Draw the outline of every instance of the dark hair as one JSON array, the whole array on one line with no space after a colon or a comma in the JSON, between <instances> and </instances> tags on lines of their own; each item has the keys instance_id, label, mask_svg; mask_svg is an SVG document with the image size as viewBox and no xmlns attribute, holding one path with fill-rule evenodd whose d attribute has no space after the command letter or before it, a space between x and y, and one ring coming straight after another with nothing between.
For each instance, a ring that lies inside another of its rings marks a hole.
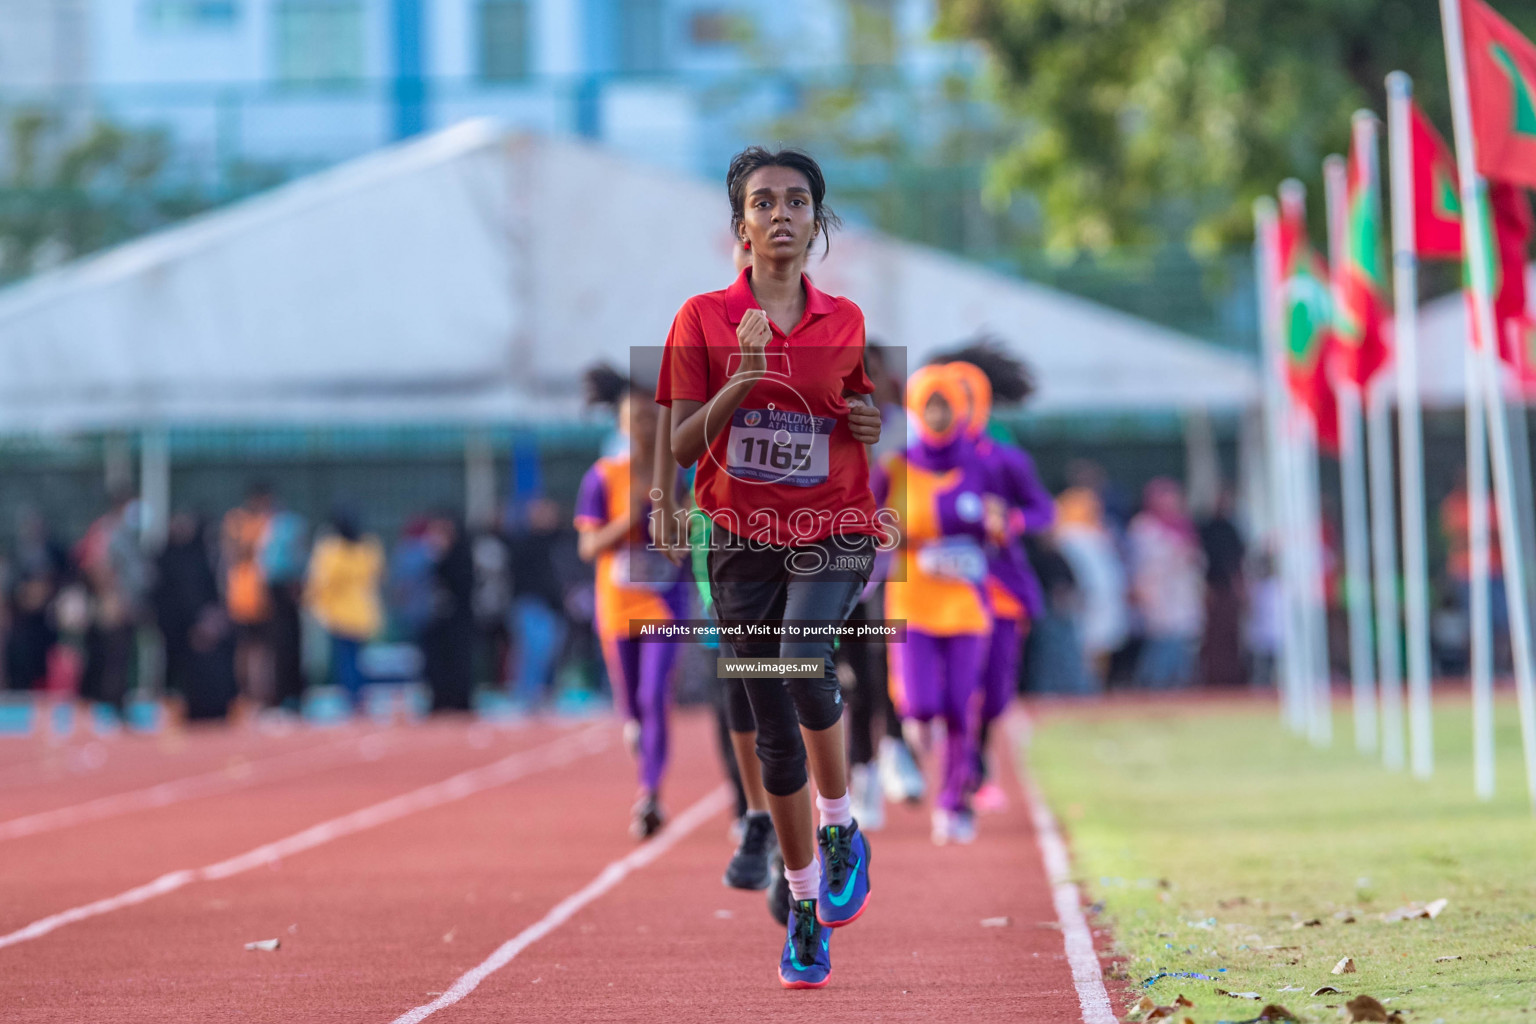
<instances>
[{"instance_id":1,"label":"dark hair","mask_svg":"<svg viewBox=\"0 0 1536 1024\"><path fill-rule=\"evenodd\" d=\"M726 184L732 212L732 233L737 233L744 219L747 181L754 172L766 167L781 167L796 171L805 176L809 185L813 204L814 220L825 247L824 252L830 249L830 232L841 225L841 220L825 203L826 186L825 177L817 161L807 153L795 148L787 148L772 152L761 146L750 146L732 157L727 173Z\"/></svg>"},{"instance_id":2,"label":"dark hair","mask_svg":"<svg viewBox=\"0 0 1536 1024\"><path fill-rule=\"evenodd\" d=\"M331 518L331 524L334 531L343 539L348 542L355 543L360 540L361 532L360 519L355 508L346 504L339 504L332 509Z\"/></svg>"},{"instance_id":3,"label":"dark hair","mask_svg":"<svg viewBox=\"0 0 1536 1024\"><path fill-rule=\"evenodd\" d=\"M929 360L930 364L965 362L975 365L987 376L995 404L1014 404L1024 402L1036 389L1033 372L1023 361L1006 351L1001 340L993 336L983 334L951 350L936 354Z\"/></svg>"},{"instance_id":4,"label":"dark hair","mask_svg":"<svg viewBox=\"0 0 1536 1024\"><path fill-rule=\"evenodd\" d=\"M590 367L583 376L585 398L588 404L608 406L615 409L627 394L653 401L653 395L649 394L632 379L622 374L608 362L599 362Z\"/></svg>"}]
</instances>

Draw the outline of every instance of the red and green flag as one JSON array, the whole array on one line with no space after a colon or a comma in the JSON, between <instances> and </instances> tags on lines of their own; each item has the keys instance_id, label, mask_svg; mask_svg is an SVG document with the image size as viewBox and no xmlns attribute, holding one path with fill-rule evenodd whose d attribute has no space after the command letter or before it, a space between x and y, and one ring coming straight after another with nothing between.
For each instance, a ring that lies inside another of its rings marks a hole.
<instances>
[{"instance_id":1,"label":"red and green flag","mask_svg":"<svg viewBox=\"0 0 1536 1024\"><path fill-rule=\"evenodd\" d=\"M1530 205L1523 189L1507 182L1485 183L1478 195L1477 207L1484 223L1483 237L1489 241L1481 257L1487 266L1493 301L1494 320L1499 339L1501 356L1528 380L1536 380L1536 365L1525 359L1516 326L1528 317L1528 301L1526 285L1526 257L1534 225ZM1470 302L1470 266L1465 266L1463 274ZM1474 317L1473 342L1480 346L1481 340Z\"/></svg>"},{"instance_id":2,"label":"red and green flag","mask_svg":"<svg viewBox=\"0 0 1536 1024\"><path fill-rule=\"evenodd\" d=\"M1337 340L1335 357L1340 372L1363 387L1385 365L1390 351L1387 335L1386 262L1382 239L1379 161L1374 145L1361 146L1361 132L1357 132L1349 155L1344 258L1339 273L1334 324Z\"/></svg>"},{"instance_id":3,"label":"red and green flag","mask_svg":"<svg viewBox=\"0 0 1536 1024\"><path fill-rule=\"evenodd\" d=\"M1461 205L1454 153L1416 103L1411 105L1411 139L1415 217L1415 247L1420 258L1443 259L1460 259L1462 253Z\"/></svg>"},{"instance_id":4,"label":"red and green flag","mask_svg":"<svg viewBox=\"0 0 1536 1024\"><path fill-rule=\"evenodd\" d=\"M1495 182L1489 185L1497 253L1494 278L1494 312L1502 337L1508 334L1507 325L1527 316L1526 264L1533 227L1532 211L1524 188L1505 182Z\"/></svg>"},{"instance_id":5,"label":"red and green flag","mask_svg":"<svg viewBox=\"0 0 1536 1024\"><path fill-rule=\"evenodd\" d=\"M1501 354L1528 379L1536 382L1536 362L1523 355L1517 322L1527 318L1526 261L1534 221L1523 185L1493 179L1480 195L1479 206L1485 225L1484 237L1490 241L1483 258L1488 262L1495 315L1501 342ZM1412 137L1416 249L1423 258L1461 259L1463 255L1459 182L1453 153L1429 120L1415 105L1412 110ZM1464 270L1464 280L1469 280L1470 270Z\"/></svg>"},{"instance_id":6,"label":"red and green flag","mask_svg":"<svg viewBox=\"0 0 1536 1024\"><path fill-rule=\"evenodd\" d=\"M1319 444L1336 451L1339 436L1336 398L1325 371L1333 343L1333 313L1327 266L1308 241L1304 205L1282 196L1279 224L1280 307L1285 340L1288 382L1296 403L1310 412L1316 422Z\"/></svg>"},{"instance_id":7,"label":"red and green flag","mask_svg":"<svg viewBox=\"0 0 1536 1024\"><path fill-rule=\"evenodd\" d=\"M1463 26L1478 171L1491 181L1514 183L1536 188L1536 46L1482 0L1463 0Z\"/></svg>"}]
</instances>

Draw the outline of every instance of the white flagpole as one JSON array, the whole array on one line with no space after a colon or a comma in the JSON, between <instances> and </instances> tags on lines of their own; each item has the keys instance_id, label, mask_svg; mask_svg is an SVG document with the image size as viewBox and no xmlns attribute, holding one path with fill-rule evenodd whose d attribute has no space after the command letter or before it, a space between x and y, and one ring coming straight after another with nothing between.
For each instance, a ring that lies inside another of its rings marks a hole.
<instances>
[{"instance_id":1,"label":"white flagpole","mask_svg":"<svg viewBox=\"0 0 1536 1024\"><path fill-rule=\"evenodd\" d=\"M1392 440L1390 393L1383 378L1375 378L1366 388L1368 450L1375 595L1376 647L1380 685L1400 693L1402 688L1401 636L1397 595L1397 516L1393 491ZM1379 198L1380 180L1378 121L1372 111L1357 111L1352 120L1353 145L1365 160L1371 196ZM1372 221L1379 221L1379 206Z\"/></svg>"},{"instance_id":2,"label":"white flagpole","mask_svg":"<svg viewBox=\"0 0 1536 1024\"><path fill-rule=\"evenodd\" d=\"M1343 373L1335 382L1339 406L1340 430L1340 464L1352 699L1356 748L1366 754L1376 749L1375 680L1372 662L1372 628L1370 602L1370 538L1367 517L1366 483L1362 433L1360 388L1353 378ZM1330 155L1324 162L1329 257L1334 303L1343 303L1342 282L1347 250L1347 166L1342 156Z\"/></svg>"},{"instance_id":3,"label":"white flagpole","mask_svg":"<svg viewBox=\"0 0 1536 1024\"><path fill-rule=\"evenodd\" d=\"M1316 745L1329 746L1332 741L1331 671L1327 635L1325 572L1322 554L1322 537L1317 424L1312 416L1302 416L1302 441L1297 450L1301 459L1304 537L1300 549L1306 559L1305 572L1307 630L1310 640L1309 687L1310 737Z\"/></svg>"},{"instance_id":4,"label":"white flagpole","mask_svg":"<svg viewBox=\"0 0 1536 1024\"><path fill-rule=\"evenodd\" d=\"M1308 736L1315 745L1326 746L1332 741L1331 679L1328 654L1318 473L1318 446L1317 425L1313 416L1304 413L1297 416L1299 431L1298 442L1294 447L1296 525L1299 532L1295 545L1301 586L1301 620L1306 654L1303 691L1307 715ZM1286 179L1280 186L1281 205L1294 207L1296 217L1305 220L1305 186L1297 179Z\"/></svg>"},{"instance_id":5,"label":"white flagpole","mask_svg":"<svg viewBox=\"0 0 1536 1024\"><path fill-rule=\"evenodd\" d=\"M1294 732L1303 732L1306 720L1302 696L1302 665L1298 611L1299 592L1294 553L1294 474L1290 471L1291 447L1288 426L1291 416L1289 396L1285 378L1285 360L1276 297L1280 269L1275 264L1278 232L1276 204L1265 196L1254 202L1256 278L1264 372L1263 376L1269 464L1275 512L1275 567L1280 576L1283 614L1279 670L1277 677L1283 722Z\"/></svg>"},{"instance_id":6,"label":"white flagpole","mask_svg":"<svg viewBox=\"0 0 1536 1024\"><path fill-rule=\"evenodd\" d=\"M1397 384L1408 678L1408 688L1426 702L1430 691L1430 636L1421 405L1418 371L1417 334L1418 275L1412 161L1411 108L1412 83L1407 73L1394 72L1387 77L1395 313L1393 342ZM1393 771L1405 768L1403 698L1400 682L1381 679L1382 754L1385 766Z\"/></svg>"},{"instance_id":7,"label":"white flagpole","mask_svg":"<svg viewBox=\"0 0 1536 1024\"><path fill-rule=\"evenodd\" d=\"M1482 341L1475 354L1485 412L1493 459L1494 488L1511 635L1528 794L1536 810L1536 692L1533 667L1521 529L1515 517L1511 455L1498 375L1498 339L1493 313L1489 263L1482 257L1493 250L1481 212L1486 186L1477 169L1460 0L1441 0L1461 195L1464 248L1472 284L1474 314Z\"/></svg>"},{"instance_id":8,"label":"white flagpole","mask_svg":"<svg viewBox=\"0 0 1536 1024\"><path fill-rule=\"evenodd\" d=\"M1494 755L1490 550L1486 397L1482 386L1480 359L1470 340L1477 329L1475 313L1468 308L1468 343L1464 352L1467 393L1466 406L1469 573L1469 659L1474 757L1474 790L1481 800L1494 796L1495 780Z\"/></svg>"}]
</instances>

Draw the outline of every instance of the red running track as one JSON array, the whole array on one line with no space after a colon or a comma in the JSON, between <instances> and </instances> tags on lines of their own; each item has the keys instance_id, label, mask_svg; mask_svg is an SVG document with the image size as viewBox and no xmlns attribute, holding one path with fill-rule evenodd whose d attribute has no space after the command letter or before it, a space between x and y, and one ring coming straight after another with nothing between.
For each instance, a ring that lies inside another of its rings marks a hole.
<instances>
[{"instance_id":1,"label":"red running track","mask_svg":"<svg viewBox=\"0 0 1536 1024\"><path fill-rule=\"evenodd\" d=\"M637 848L626 832L634 772L613 724L548 724L505 730L453 721L425 725L266 737L247 732L203 732L167 741L121 736L111 742L112 769L58 776L38 768L35 786L0 789L0 822L216 770L232 757L256 767L233 789L0 841L0 936L0 1019L36 1022L390 1022L448 991L456 980ZM888 827L871 835L874 897L864 918L833 936L833 982L820 992L785 992L775 978L782 931L767 915L762 894L728 891L719 880L731 848L725 813L716 814L542 936L457 1003L426 1019L440 1022L809 1020L1074 1022L1082 1019L1048 885L1016 780L1009 778L1013 810L982 820L982 837L973 847L937 849L928 840L926 810L888 807ZM677 718L667 806L679 813L719 790L710 722L685 713ZM216 865L298 833L302 847L210 877L189 875L169 891L17 940L26 926L184 870ZM379 737L366 757L328 755L371 734ZM246 952L245 942L280 937L278 952ZM327 821L351 822L336 834L304 831ZM475 770L512 762L511 778ZM543 765L554 743L567 764ZM1009 917L1008 927L981 927L983 918ZM380 821L353 812L383 806Z\"/></svg>"}]
</instances>

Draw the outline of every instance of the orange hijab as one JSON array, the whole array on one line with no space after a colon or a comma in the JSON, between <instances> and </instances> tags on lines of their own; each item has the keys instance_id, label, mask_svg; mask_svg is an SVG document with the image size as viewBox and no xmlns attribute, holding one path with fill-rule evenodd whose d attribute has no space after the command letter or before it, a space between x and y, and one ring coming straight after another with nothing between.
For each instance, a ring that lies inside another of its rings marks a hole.
<instances>
[{"instance_id":1,"label":"orange hijab","mask_svg":"<svg viewBox=\"0 0 1536 1024\"><path fill-rule=\"evenodd\" d=\"M985 372L971 362L955 361L944 365L959 381L966 396L965 415L967 437L976 438L985 430L989 419L992 402L992 391L990 381Z\"/></svg>"}]
</instances>

